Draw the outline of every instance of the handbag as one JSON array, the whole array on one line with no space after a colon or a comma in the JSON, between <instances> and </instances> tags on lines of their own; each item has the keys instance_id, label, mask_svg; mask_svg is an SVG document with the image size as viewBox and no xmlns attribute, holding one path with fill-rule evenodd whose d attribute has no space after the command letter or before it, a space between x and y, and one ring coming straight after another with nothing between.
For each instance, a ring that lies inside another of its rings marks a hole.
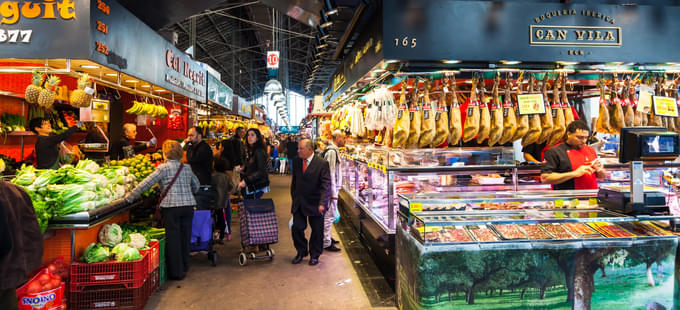
<instances>
[{"instance_id":1,"label":"handbag","mask_svg":"<svg viewBox=\"0 0 680 310\"><path fill-rule=\"evenodd\" d=\"M178 170L171 181L165 189L160 197L155 210L154 217L153 222L154 220L154 227L162 227L162 223L161 204L164 199L180 174L185 165L181 164Z\"/></svg>"}]
</instances>

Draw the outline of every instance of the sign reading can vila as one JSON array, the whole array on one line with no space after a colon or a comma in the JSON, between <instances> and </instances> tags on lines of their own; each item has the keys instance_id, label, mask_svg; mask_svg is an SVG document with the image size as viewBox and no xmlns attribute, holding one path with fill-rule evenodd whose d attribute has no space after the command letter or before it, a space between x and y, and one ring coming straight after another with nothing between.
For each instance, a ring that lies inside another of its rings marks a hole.
<instances>
[{"instance_id":1,"label":"sign reading can vila","mask_svg":"<svg viewBox=\"0 0 680 310\"><path fill-rule=\"evenodd\" d=\"M436 61L440 60L489 61L511 60L527 62L545 62L568 61L602 63L610 62L661 63L678 61L676 47L680 45L680 37L676 34L680 26L680 21L675 17L680 15L680 7L637 5L633 6L598 4L563 4L539 2L509 1L463 1L433 0L422 6L390 5L383 6L383 37L385 41L384 59Z\"/></svg>"},{"instance_id":2,"label":"sign reading can vila","mask_svg":"<svg viewBox=\"0 0 680 310\"><path fill-rule=\"evenodd\" d=\"M34 1L10 1L0 0L0 58L87 58L88 40L87 25L89 14L90 0L56 0Z\"/></svg>"}]
</instances>

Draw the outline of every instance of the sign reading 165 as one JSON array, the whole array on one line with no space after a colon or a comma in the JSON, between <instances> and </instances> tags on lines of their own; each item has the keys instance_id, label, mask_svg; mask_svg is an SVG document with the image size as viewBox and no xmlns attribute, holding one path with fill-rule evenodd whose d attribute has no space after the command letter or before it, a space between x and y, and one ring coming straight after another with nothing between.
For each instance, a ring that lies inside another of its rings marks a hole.
<instances>
[{"instance_id":1,"label":"sign reading 165","mask_svg":"<svg viewBox=\"0 0 680 310\"><path fill-rule=\"evenodd\" d=\"M400 38L396 38L394 39L395 43L395 47L400 47L398 46L406 47L415 48L417 44L417 39L415 38L411 38L410 41L408 37L405 37L401 39Z\"/></svg>"}]
</instances>

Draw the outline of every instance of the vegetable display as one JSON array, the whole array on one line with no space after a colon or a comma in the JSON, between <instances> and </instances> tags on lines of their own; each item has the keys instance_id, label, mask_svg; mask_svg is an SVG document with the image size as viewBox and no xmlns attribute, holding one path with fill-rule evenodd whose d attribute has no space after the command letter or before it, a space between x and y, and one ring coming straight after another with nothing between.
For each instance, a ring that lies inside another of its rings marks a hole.
<instances>
[{"instance_id":1,"label":"vegetable display","mask_svg":"<svg viewBox=\"0 0 680 310\"><path fill-rule=\"evenodd\" d=\"M150 235L152 234L157 235L162 231L164 235L164 230L154 229L147 226L126 224L122 224L123 228L117 224L113 223L104 225L99 232L99 243L92 243L86 249L80 260L87 263L107 262L113 260L117 262L126 262L138 260L143 258L139 250L144 250L148 249L148 239L144 234Z\"/></svg>"},{"instance_id":2,"label":"vegetable display","mask_svg":"<svg viewBox=\"0 0 680 310\"><path fill-rule=\"evenodd\" d=\"M122 230L120 226L116 224L107 224L102 227L98 235L100 244L111 247L115 246L121 242L123 238Z\"/></svg>"}]
</instances>

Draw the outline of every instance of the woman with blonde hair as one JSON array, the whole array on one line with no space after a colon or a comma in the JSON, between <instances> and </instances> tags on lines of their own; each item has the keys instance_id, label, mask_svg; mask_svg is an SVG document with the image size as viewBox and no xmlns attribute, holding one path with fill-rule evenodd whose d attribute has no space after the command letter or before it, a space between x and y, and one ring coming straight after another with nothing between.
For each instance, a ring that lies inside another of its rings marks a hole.
<instances>
[{"instance_id":1,"label":"woman with blonde hair","mask_svg":"<svg viewBox=\"0 0 680 310\"><path fill-rule=\"evenodd\" d=\"M196 202L193 195L199 188L199 182L191 168L180 162L183 155L182 147L177 141L167 140L162 144L162 151L166 162L157 167L155 171L146 178L131 192L124 199L130 203L138 199L141 194L156 184L160 184L162 193L159 204L166 233L166 261L169 278L175 280L182 280L188 271L189 267L190 242L194 209Z\"/></svg>"}]
</instances>

